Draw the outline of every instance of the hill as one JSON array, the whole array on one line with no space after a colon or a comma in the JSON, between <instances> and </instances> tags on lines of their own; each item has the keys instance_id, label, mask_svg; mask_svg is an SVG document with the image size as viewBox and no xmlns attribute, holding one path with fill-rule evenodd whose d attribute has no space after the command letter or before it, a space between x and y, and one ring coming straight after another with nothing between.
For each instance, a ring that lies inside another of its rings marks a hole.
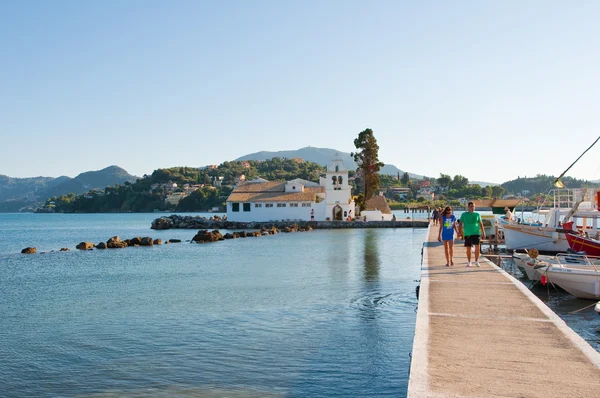
<instances>
[{"instance_id":1,"label":"hill","mask_svg":"<svg viewBox=\"0 0 600 398\"><path fill-rule=\"evenodd\" d=\"M117 166L110 166L101 170L84 172L73 178L65 176L55 178L49 177L14 178L0 174L0 212L11 212L18 211L23 208L32 207L43 203L48 197L70 193L80 194L88 191L92 189L103 189L108 186L113 186L117 184L122 184L127 181L131 182L135 182L138 177L131 175L125 170Z\"/></svg>"},{"instance_id":2,"label":"hill","mask_svg":"<svg viewBox=\"0 0 600 398\"><path fill-rule=\"evenodd\" d=\"M264 161L275 157L284 158L302 158L303 160L313 162L324 166L330 163L332 158L338 153L345 165L350 170L356 170L357 166L350 154L333 149L325 148L305 147L297 150L289 150L273 152L263 151L250 154L235 159L235 161L250 160ZM380 171L381 174L387 174L396 176L399 172L401 175L405 172L399 169L395 166L387 163ZM423 176L408 172L411 178L421 179Z\"/></svg>"}]
</instances>

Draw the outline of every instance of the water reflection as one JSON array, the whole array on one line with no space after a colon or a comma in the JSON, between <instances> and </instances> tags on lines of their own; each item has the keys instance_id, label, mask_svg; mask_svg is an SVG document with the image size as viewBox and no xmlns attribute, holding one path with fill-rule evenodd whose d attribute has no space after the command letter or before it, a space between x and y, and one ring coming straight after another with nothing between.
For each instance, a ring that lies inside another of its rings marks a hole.
<instances>
[{"instance_id":1,"label":"water reflection","mask_svg":"<svg viewBox=\"0 0 600 398\"><path fill-rule=\"evenodd\" d=\"M364 244L364 276L366 281L377 281L379 277L380 261L379 253L378 236L377 230L370 229L365 231Z\"/></svg>"}]
</instances>

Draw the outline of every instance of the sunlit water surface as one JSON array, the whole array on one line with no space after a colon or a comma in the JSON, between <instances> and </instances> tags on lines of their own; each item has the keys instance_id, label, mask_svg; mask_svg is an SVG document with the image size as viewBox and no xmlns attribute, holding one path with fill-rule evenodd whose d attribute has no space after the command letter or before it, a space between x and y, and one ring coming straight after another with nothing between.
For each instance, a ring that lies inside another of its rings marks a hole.
<instances>
[{"instance_id":1,"label":"sunlit water surface","mask_svg":"<svg viewBox=\"0 0 600 398\"><path fill-rule=\"evenodd\" d=\"M404 397L406 393L417 302L415 295L426 229L391 229L323 230L226 241L203 245L186 243L195 234L193 230L152 231L148 227L157 214L0 214L0 390L5 397L104 396L194 396L213 397L284 396L295 397L318 396L377 396ZM101 242L117 234L124 239L136 236L185 240L179 244L82 252L73 249L81 241ZM21 255L20 249L32 245L45 254ZM71 252L49 252L67 246Z\"/></svg>"}]
</instances>

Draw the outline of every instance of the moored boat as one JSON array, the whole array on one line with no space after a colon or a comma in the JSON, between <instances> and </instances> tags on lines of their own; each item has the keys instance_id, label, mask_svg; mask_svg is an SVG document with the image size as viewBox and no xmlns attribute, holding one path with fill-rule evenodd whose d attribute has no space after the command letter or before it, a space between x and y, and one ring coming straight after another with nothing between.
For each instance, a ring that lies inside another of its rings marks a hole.
<instances>
[{"instance_id":1,"label":"moored boat","mask_svg":"<svg viewBox=\"0 0 600 398\"><path fill-rule=\"evenodd\" d=\"M567 251L570 247L562 225L581 212L590 217L600 214L597 209L597 198L595 189L564 189L553 189L553 208L539 213L544 214L544 220L535 224L503 224L505 242L507 250L528 249L536 249L542 252L558 253ZM586 220L580 217L579 221L585 226Z\"/></svg>"}]
</instances>

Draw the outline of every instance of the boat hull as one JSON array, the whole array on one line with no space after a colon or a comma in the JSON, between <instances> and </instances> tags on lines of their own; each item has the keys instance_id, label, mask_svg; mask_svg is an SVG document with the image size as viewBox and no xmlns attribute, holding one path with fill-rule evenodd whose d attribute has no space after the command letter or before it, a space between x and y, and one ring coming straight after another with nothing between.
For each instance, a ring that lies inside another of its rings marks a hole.
<instances>
[{"instance_id":1,"label":"boat hull","mask_svg":"<svg viewBox=\"0 0 600 398\"><path fill-rule=\"evenodd\" d=\"M580 236L572 234L567 234L567 239L571 249L577 252L584 251L587 255L596 256L600 256L600 241L593 239Z\"/></svg>"},{"instance_id":2,"label":"boat hull","mask_svg":"<svg viewBox=\"0 0 600 398\"><path fill-rule=\"evenodd\" d=\"M536 249L541 252L566 252L570 247L564 232L560 232L554 228L514 224L507 224L503 226L505 241L507 250L528 249Z\"/></svg>"},{"instance_id":3,"label":"boat hull","mask_svg":"<svg viewBox=\"0 0 600 398\"><path fill-rule=\"evenodd\" d=\"M596 300L600 299L600 270L588 270L574 269L566 267L549 267L546 272L552 282L577 298L588 299L592 299Z\"/></svg>"},{"instance_id":4,"label":"boat hull","mask_svg":"<svg viewBox=\"0 0 600 398\"><path fill-rule=\"evenodd\" d=\"M539 272L533 267L539 264L539 262L533 259L526 254L514 253L513 255L513 259L515 263L520 270L527 275L528 279L534 281L539 281L541 276Z\"/></svg>"}]
</instances>

